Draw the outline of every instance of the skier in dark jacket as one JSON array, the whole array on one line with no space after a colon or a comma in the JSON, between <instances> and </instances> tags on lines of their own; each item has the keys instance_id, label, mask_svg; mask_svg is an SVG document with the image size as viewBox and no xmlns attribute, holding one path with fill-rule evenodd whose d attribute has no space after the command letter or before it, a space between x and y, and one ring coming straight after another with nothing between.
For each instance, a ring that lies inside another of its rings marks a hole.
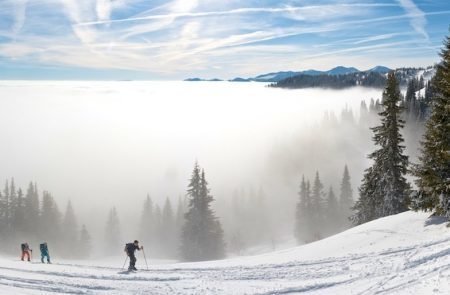
<instances>
[{"instance_id":1,"label":"skier in dark jacket","mask_svg":"<svg viewBox=\"0 0 450 295\"><path fill-rule=\"evenodd\" d=\"M139 247L139 243L136 239L133 243L129 243L125 245L125 249L124 250L127 254L130 259L130 262L128 270L130 271L133 270L137 270L135 266L136 261L135 252L137 250L139 251L143 249L143 246Z\"/></svg>"},{"instance_id":2,"label":"skier in dark jacket","mask_svg":"<svg viewBox=\"0 0 450 295\"><path fill-rule=\"evenodd\" d=\"M41 260L42 263L44 263L44 259L46 256L47 260L47 263L51 264L50 259L49 252L47 243L45 242L41 244L40 243Z\"/></svg>"},{"instance_id":3,"label":"skier in dark jacket","mask_svg":"<svg viewBox=\"0 0 450 295\"><path fill-rule=\"evenodd\" d=\"M21 260L24 261L24 257L27 256L27 260L30 261L31 261L31 256L32 250L29 246L27 242L21 244L21 252L22 250Z\"/></svg>"}]
</instances>

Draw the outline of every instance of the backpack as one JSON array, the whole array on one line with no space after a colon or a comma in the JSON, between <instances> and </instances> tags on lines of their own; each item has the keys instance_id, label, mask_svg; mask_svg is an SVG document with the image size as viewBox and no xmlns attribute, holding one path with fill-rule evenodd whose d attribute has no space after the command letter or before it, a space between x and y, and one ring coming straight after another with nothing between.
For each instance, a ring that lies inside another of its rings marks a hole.
<instances>
[{"instance_id":1,"label":"backpack","mask_svg":"<svg viewBox=\"0 0 450 295\"><path fill-rule=\"evenodd\" d=\"M125 245L125 249L128 254L133 254L135 250L135 247L133 243L128 243Z\"/></svg>"}]
</instances>

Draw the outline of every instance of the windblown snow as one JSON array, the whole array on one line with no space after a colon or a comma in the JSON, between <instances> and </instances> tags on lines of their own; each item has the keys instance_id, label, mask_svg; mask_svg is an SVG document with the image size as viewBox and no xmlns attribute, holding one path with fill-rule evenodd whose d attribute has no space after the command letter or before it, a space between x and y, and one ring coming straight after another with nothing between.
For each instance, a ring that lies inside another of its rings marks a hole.
<instances>
[{"instance_id":1,"label":"windblown snow","mask_svg":"<svg viewBox=\"0 0 450 295\"><path fill-rule=\"evenodd\" d=\"M138 267L141 271L134 273L128 273L121 270L123 259L106 262L98 261L71 263L63 261L50 265L46 264L21 262L16 258L0 257L0 294L32 294L55 293L88 294L297 294L301 293L316 294L450 294L450 231L444 219L437 217L429 217L429 213L406 212L401 214L380 219L357 227L320 241L286 250L256 256L235 258L219 261L193 263L153 264L151 260L147 271L142 256L138 256Z\"/></svg>"}]
</instances>

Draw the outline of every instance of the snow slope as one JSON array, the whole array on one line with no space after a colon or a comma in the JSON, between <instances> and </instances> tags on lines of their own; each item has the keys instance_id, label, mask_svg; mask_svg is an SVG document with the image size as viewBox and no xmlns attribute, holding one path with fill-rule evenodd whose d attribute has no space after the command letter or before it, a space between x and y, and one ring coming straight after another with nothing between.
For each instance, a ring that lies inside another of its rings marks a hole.
<instances>
[{"instance_id":1,"label":"snow slope","mask_svg":"<svg viewBox=\"0 0 450 295\"><path fill-rule=\"evenodd\" d=\"M442 218L429 218L427 213L406 212L401 214L380 219L349 230L324 240L290 249L257 256L237 258L211 262L150 265L150 269L129 274L120 270L123 260L118 259L109 263L93 261L90 266L79 263L61 263L51 265L21 262L14 258L0 258L0 294L33 294L60 293L83 294L297 294L301 293L314 294L450 294L450 230ZM138 267L144 268L142 256L138 256Z\"/></svg>"}]
</instances>

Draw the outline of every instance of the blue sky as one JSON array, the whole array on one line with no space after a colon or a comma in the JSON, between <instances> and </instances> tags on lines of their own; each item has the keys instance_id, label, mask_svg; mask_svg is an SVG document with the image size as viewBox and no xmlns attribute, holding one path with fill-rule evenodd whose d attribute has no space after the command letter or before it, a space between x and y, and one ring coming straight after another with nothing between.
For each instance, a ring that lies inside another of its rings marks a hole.
<instances>
[{"instance_id":1,"label":"blue sky","mask_svg":"<svg viewBox=\"0 0 450 295\"><path fill-rule=\"evenodd\" d=\"M246 77L273 71L314 69L325 70L338 65L353 66L363 70L378 65L384 65L390 67L431 65L439 60L438 53L450 24L450 4L449 0L333 1L292 0L288 1L198 0L176 0L172 1L146 0L0 0L0 79L180 79L192 76L229 78L240 76Z\"/></svg>"}]
</instances>

